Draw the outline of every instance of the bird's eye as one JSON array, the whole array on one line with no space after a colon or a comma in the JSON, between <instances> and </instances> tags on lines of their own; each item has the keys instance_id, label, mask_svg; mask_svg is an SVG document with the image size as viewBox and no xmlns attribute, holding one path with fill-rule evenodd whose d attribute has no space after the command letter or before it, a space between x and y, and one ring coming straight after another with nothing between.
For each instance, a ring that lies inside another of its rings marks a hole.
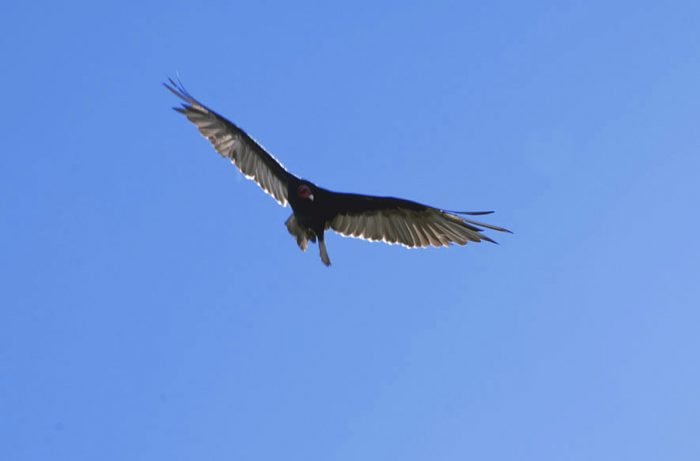
<instances>
[{"instance_id":1,"label":"bird's eye","mask_svg":"<svg viewBox=\"0 0 700 461\"><path fill-rule=\"evenodd\" d=\"M298 196L303 199L307 198L311 195L311 191L308 185L300 185L298 188Z\"/></svg>"}]
</instances>

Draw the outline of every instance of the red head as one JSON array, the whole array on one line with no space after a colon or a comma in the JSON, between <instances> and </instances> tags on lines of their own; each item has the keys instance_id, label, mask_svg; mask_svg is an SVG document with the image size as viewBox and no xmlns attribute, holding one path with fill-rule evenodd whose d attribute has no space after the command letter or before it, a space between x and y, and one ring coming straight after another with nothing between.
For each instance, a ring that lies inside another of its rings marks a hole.
<instances>
[{"instance_id":1,"label":"red head","mask_svg":"<svg viewBox=\"0 0 700 461\"><path fill-rule=\"evenodd\" d=\"M312 201L314 200L314 196L310 187L306 184L301 184L297 189L297 196L303 200L307 200Z\"/></svg>"}]
</instances>

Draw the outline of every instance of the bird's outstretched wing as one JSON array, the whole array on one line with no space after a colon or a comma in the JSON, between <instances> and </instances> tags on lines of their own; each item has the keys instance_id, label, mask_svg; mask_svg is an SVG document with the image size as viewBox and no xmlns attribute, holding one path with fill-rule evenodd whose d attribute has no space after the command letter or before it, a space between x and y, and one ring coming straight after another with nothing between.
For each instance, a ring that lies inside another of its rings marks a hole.
<instances>
[{"instance_id":1,"label":"bird's outstretched wing","mask_svg":"<svg viewBox=\"0 0 700 461\"><path fill-rule=\"evenodd\" d=\"M453 244L464 245L470 242L479 242L483 240L495 243L492 239L482 233L484 228L502 232L511 232L504 228L467 219L459 215L476 215L487 214L491 212L452 212L442 210L408 200L389 197L378 197L354 194L332 193L336 206L337 213L329 222L329 227L344 236L401 245L410 248L415 248L432 246L439 247Z\"/></svg>"},{"instance_id":2,"label":"bird's outstretched wing","mask_svg":"<svg viewBox=\"0 0 700 461\"><path fill-rule=\"evenodd\" d=\"M294 177L269 153L251 137L236 125L207 107L189 94L179 82L169 79L169 83L164 83L165 87L178 97L185 101L182 106L173 109L183 114L198 128L201 134L209 140L219 154L231 160L246 178L253 180L267 193L273 197L280 205L284 206L288 205L287 186L290 179Z\"/></svg>"}]
</instances>

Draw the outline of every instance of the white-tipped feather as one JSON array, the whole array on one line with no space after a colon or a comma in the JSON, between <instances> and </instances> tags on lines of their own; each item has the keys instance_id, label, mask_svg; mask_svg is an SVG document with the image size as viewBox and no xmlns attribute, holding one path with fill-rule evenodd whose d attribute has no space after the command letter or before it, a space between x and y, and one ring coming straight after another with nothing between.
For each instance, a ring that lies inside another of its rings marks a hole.
<instances>
[{"instance_id":1,"label":"white-tipped feather","mask_svg":"<svg viewBox=\"0 0 700 461\"><path fill-rule=\"evenodd\" d=\"M404 223L406 229L410 236L410 238L409 245L418 247L420 246L419 241L420 243L420 240L415 229L414 229L411 221L407 220Z\"/></svg>"},{"instance_id":2,"label":"white-tipped feather","mask_svg":"<svg viewBox=\"0 0 700 461\"><path fill-rule=\"evenodd\" d=\"M425 222L424 225L424 230L426 233L430 241L430 245L438 247L443 245L442 244L438 236L433 229L430 223L431 222Z\"/></svg>"}]
</instances>

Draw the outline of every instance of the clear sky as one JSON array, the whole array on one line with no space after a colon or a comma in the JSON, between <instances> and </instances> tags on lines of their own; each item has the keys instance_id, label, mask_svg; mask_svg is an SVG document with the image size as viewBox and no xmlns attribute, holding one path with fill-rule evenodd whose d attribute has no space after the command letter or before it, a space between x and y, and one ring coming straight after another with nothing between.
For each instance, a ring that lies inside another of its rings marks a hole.
<instances>
[{"instance_id":1,"label":"clear sky","mask_svg":"<svg viewBox=\"0 0 700 461\"><path fill-rule=\"evenodd\" d=\"M700 3L627 1L254 2L216 1L92 2L8 2L0 15L3 100L0 165L0 460L43 460L700 460L700 244L695 232L700 225ZM514 235L491 235L501 243L415 251L328 235L332 268L322 266L315 247L302 254L282 223L290 214L243 177L171 108L177 101L160 83L177 73L196 97L242 126L296 173L332 190L404 197L448 209L497 210L488 221L514 230Z\"/></svg>"}]
</instances>

